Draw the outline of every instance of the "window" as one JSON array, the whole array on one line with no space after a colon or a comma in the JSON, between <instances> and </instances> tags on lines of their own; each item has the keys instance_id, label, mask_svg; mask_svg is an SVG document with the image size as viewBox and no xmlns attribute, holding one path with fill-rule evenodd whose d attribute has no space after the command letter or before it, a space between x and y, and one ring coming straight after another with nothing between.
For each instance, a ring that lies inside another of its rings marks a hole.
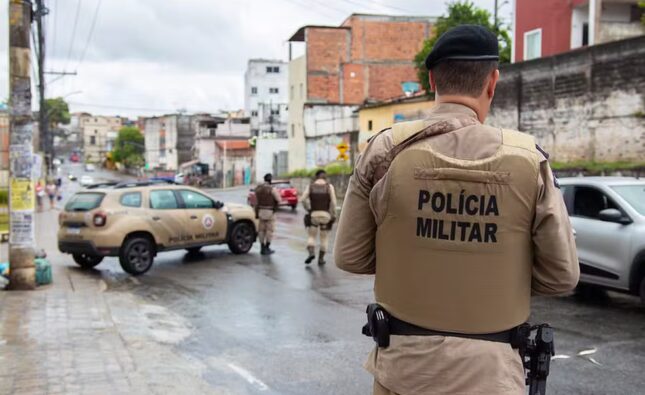
<instances>
[{"instance_id":1,"label":"window","mask_svg":"<svg viewBox=\"0 0 645 395\"><path fill-rule=\"evenodd\" d=\"M70 212L80 212L89 211L99 207L105 195L106 194L100 193L78 193L71 198L65 207L65 211Z\"/></svg>"},{"instance_id":2,"label":"window","mask_svg":"<svg viewBox=\"0 0 645 395\"><path fill-rule=\"evenodd\" d=\"M278 94L279 92L279 88L275 88L276 87L272 88L269 88L269 93L272 94Z\"/></svg>"},{"instance_id":3,"label":"window","mask_svg":"<svg viewBox=\"0 0 645 395\"><path fill-rule=\"evenodd\" d=\"M584 217L595 219L598 219L600 211L610 208L618 209L622 212L618 206L600 190L590 187L576 187L575 189L573 209L573 216Z\"/></svg>"},{"instance_id":4,"label":"window","mask_svg":"<svg viewBox=\"0 0 645 395\"><path fill-rule=\"evenodd\" d=\"M96 136L90 136L90 145L96 145Z\"/></svg>"},{"instance_id":5,"label":"window","mask_svg":"<svg viewBox=\"0 0 645 395\"><path fill-rule=\"evenodd\" d=\"M533 30L524 33L524 60L529 60L539 58L541 57L541 48L542 28Z\"/></svg>"},{"instance_id":6,"label":"window","mask_svg":"<svg viewBox=\"0 0 645 395\"><path fill-rule=\"evenodd\" d=\"M150 192L150 207L153 209L178 209L178 204L174 192L170 190L154 190Z\"/></svg>"},{"instance_id":7,"label":"window","mask_svg":"<svg viewBox=\"0 0 645 395\"><path fill-rule=\"evenodd\" d=\"M251 112L251 116L253 117L257 117L258 115L258 111L256 110L252 110Z\"/></svg>"},{"instance_id":8,"label":"window","mask_svg":"<svg viewBox=\"0 0 645 395\"><path fill-rule=\"evenodd\" d=\"M205 209L214 208L214 204L213 200L201 194L192 191L186 190L180 190L179 193L184 203L184 207L187 209Z\"/></svg>"},{"instance_id":9,"label":"window","mask_svg":"<svg viewBox=\"0 0 645 395\"><path fill-rule=\"evenodd\" d=\"M166 155L166 150L164 149L160 149L159 152L159 156L161 157L165 157Z\"/></svg>"},{"instance_id":10,"label":"window","mask_svg":"<svg viewBox=\"0 0 645 395\"><path fill-rule=\"evenodd\" d=\"M120 202L122 206L131 207L141 207L141 205L142 197L140 192L132 192L128 193L124 193L121 197Z\"/></svg>"},{"instance_id":11,"label":"window","mask_svg":"<svg viewBox=\"0 0 645 395\"><path fill-rule=\"evenodd\" d=\"M271 113L271 115L278 115L280 114L280 110L278 109L273 110L272 108Z\"/></svg>"},{"instance_id":12,"label":"window","mask_svg":"<svg viewBox=\"0 0 645 395\"><path fill-rule=\"evenodd\" d=\"M368 120L368 131L372 131L373 129L373 124L372 120Z\"/></svg>"},{"instance_id":13,"label":"window","mask_svg":"<svg viewBox=\"0 0 645 395\"><path fill-rule=\"evenodd\" d=\"M645 215L645 185L621 185L619 186L612 186L612 189L615 191L626 201L638 212L642 215Z\"/></svg>"},{"instance_id":14,"label":"window","mask_svg":"<svg viewBox=\"0 0 645 395\"><path fill-rule=\"evenodd\" d=\"M251 87L251 94L253 95L257 94L257 87Z\"/></svg>"},{"instance_id":15,"label":"window","mask_svg":"<svg viewBox=\"0 0 645 395\"><path fill-rule=\"evenodd\" d=\"M589 43L589 24L587 23L583 23L582 34L582 44L583 46L587 46Z\"/></svg>"},{"instance_id":16,"label":"window","mask_svg":"<svg viewBox=\"0 0 645 395\"><path fill-rule=\"evenodd\" d=\"M266 68L266 72L269 73L279 73L280 71L279 67L277 66L267 66Z\"/></svg>"}]
</instances>

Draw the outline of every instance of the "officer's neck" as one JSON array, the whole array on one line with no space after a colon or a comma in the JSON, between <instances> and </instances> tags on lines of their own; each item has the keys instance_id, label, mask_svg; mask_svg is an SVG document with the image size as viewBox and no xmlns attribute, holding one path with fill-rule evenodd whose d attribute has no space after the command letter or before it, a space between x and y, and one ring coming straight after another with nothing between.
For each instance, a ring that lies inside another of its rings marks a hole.
<instances>
[{"instance_id":1,"label":"officer's neck","mask_svg":"<svg viewBox=\"0 0 645 395\"><path fill-rule=\"evenodd\" d=\"M487 116L491 104L481 98L477 98L465 96L455 95L436 95L435 99L438 104L459 104L467 107L473 110L476 114L479 121L483 124Z\"/></svg>"}]
</instances>

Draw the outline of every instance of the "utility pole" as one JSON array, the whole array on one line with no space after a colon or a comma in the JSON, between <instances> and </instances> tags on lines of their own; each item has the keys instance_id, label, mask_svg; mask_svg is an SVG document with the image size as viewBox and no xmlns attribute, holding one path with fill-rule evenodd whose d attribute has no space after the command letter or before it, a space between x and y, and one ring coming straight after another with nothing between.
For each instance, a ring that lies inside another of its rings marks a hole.
<instances>
[{"instance_id":1,"label":"utility pole","mask_svg":"<svg viewBox=\"0 0 645 395\"><path fill-rule=\"evenodd\" d=\"M51 156L53 141L51 141L49 130L49 115L46 110L45 99L45 81L44 77L45 71L45 40L43 26L43 18L48 12L44 5L44 0L35 0L36 4L36 9L34 14L34 18L37 26L38 34L37 38L38 76L39 104L39 148L45 155L45 161L48 173L53 159Z\"/></svg>"},{"instance_id":2,"label":"utility pole","mask_svg":"<svg viewBox=\"0 0 645 395\"><path fill-rule=\"evenodd\" d=\"M32 174L33 158L33 126L31 108L30 53L30 34L32 15L32 5L30 0L9 0L9 53L10 57L9 72L10 96L9 100L10 128L10 173L9 192L10 226L9 256L10 266L10 288L20 290L34 289L36 285L35 278L34 249L34 206L35 194Z\"/></svg>"},{"instance_id":3,"label":"utility pole","mask_svg":"<svg viewBox=\"0 0 645 395\"><path fill-rule=\"evenodd\" d=\"M494 0L494 25L495 31L497 34L498 26L498 0Z\"/></svg>"}]
</instances>

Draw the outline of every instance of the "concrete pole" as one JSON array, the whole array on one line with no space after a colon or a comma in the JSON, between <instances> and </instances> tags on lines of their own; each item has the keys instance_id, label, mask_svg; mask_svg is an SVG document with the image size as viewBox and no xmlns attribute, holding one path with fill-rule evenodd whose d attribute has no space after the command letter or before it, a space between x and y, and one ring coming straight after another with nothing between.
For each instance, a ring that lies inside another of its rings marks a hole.
<instances>
[{"instance_id":1,"label":"concrete pole","mask_svg":"<svg viewBox=\"0 0 645 395\"><path fill-rule=\"evenodd\" d=\"M589 45L594 45L600 43L600 33L602 6L602 0L590 0L589 5Z\"/></svg>"},{"instance_id":2,"label":"concrete pole","mask_svg":"<svg viewBox=\"0 0 645 395\"><path fill-rule=\"evenodd\" d=\"M18 290L35 289L34 238L34 205L35 195L32 170L33 162L33 127L31 110L30 51L30 33L32 13L32 3L28 0L10 0L9 7L9 49L10 61L9 70L10 92L9 104L10 112L10 182L9 188L10 234L9 254L10 266L10 288Z\"/></svg>"}]
</instances>

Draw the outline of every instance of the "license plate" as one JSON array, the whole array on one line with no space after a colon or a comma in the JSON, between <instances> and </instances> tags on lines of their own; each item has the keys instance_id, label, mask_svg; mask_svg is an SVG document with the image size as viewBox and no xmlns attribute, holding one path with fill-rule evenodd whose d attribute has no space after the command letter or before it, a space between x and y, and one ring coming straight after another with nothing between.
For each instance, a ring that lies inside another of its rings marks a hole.
<instances>
[{"instance_id":1,"label":"license plate","mask_svg":"<svg viewBox=\"0 0 645 395\"><path fill-rule=\"evenodd\" d=\"M77 235L80 234L81 230L80 228L67 228L67 234Z\"/></svg>"}]
</instances>

